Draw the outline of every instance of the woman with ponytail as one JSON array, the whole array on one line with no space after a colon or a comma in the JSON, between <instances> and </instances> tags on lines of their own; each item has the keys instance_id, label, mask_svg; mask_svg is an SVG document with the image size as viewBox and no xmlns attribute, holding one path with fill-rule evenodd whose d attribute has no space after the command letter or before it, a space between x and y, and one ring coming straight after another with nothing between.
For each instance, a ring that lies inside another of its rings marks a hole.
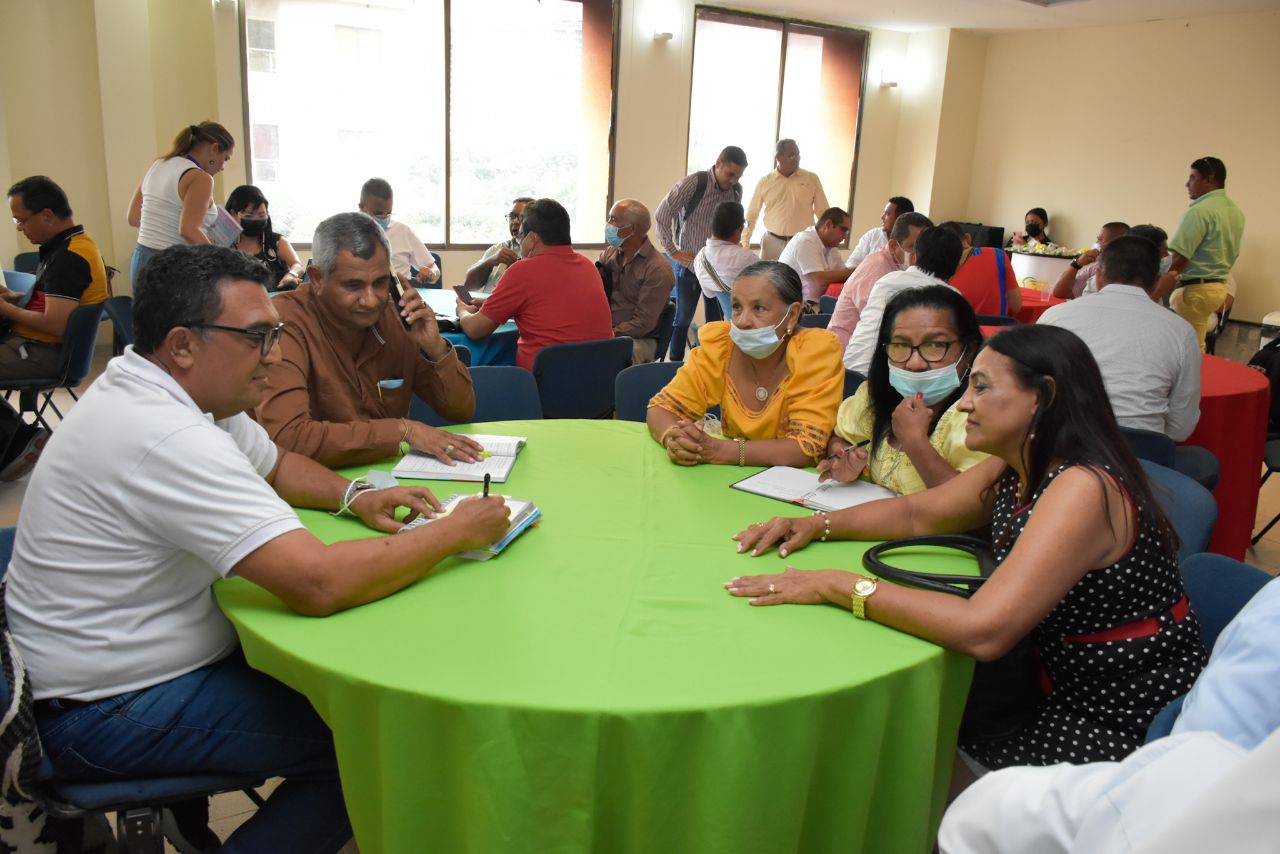
<instances>
[{"instance_id":1,"label":"woman with ponytail","mask_svg":"<svg viewBox=\"0 0 1280 854\"><path fill-rule=\"evenodd\" d=\"M217 209L213 201L213 176L221 172L233 152L235 141L227 129L212 120L186 127L176 136L171 150L150 166L131 201L127 216L129 224L139 229L138 243L131 262L131 281L136 283L143 267L159 250L181 243L209 243L202 229L216 221Z\"/></svg>"}]
</instances>

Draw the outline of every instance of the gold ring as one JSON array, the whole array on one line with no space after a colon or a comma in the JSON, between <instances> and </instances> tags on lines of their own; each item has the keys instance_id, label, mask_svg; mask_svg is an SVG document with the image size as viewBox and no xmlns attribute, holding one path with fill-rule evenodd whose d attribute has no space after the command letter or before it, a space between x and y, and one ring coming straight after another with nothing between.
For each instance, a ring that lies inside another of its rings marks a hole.
<instances>
[{"instance_id":1,"label":"gold ring","mask_svg":"<svg viewBox=\"0 0 1280 854\"><path fill-rule=\"evenodd\" d=\"M444 452L446 456L451 456L455 446L451 444L448 444L445 449Z\"/></svg>"}]
</instances>

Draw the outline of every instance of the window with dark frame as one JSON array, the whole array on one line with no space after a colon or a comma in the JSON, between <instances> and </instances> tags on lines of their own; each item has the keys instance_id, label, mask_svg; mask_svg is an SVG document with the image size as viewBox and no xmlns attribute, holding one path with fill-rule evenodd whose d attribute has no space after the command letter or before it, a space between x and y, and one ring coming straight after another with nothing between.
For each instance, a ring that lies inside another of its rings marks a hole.
<instances>
[{"instance_id":1,"label":"window with dark frame","mask_svg":"<svg viewBox=\"0 0 1280 854\"><path fill-rule=\"evenodd\" d=\"M245 108L251 139L250 179L270 198L273 223L296 242L306 243L321 218L356 207L361 186L369 177L383 177L393 186L393 218L407 223L433 249L482 248L507 237L505 215L514 196L554 197L568 208L575 234L591 241L609 206L612 146L614 0L487 0L483 4L438 0L347 2L343 0L244 0ZM531 99L520 95L521 79L534 72L555 83L563 98ZM557 133L524 135L513 143L512 128L554 126Z\"/></svg>"},{"instance_id":2,"label":"window with dark frame","mask_svg":"<svg viewBox=\"0 0 1280 854\"><path fill-rule=\"evenodd\" d=\"M818 174L830 203L851 211L856 171L858 132L868 34L862 31L700 6L696 10L687 171L707 170L726 144L743 147L750 165L744 177L744 205L748 203L758 180L774 168L775 143L782 138L795 139L801 151L801 167ZM758 241L764 226L758 221L752 241ZM724 97L727 86L737 97Z\"/></svg>"}]
</instances>

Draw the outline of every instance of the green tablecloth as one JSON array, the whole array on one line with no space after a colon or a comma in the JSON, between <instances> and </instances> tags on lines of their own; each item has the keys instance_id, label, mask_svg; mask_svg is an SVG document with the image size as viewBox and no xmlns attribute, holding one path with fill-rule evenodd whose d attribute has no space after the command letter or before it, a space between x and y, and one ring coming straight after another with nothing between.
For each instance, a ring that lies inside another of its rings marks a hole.
<instances>
[{"instance_id":1,"label":"green tablecloth","mask_svg":"<svg viewBox=\"0 0 1280 854\"><path fill-rule=\"evenodd\" d=\"M736 575L782 569L783 560L737 556L729 536L753 521L802 509L728 488L752 469L673 466L639 423L540 421L482 425L485 431L530 437L502 493L537 501L545 518L491 562L449 559L431 576L389 598L322 620L293 615L270 594L242 580L220 582L215 593L238 631L250 663L307 695L334 732L349 810L363 852L376 852L598 852L602 854L830 852L928 852L942 811L971 663L938 647L830 607L754 608L724 592L721 583ZM857 567L865 543L816 543L788 561L801 568ZM356 521L303 510L305 524L326 542L373 535ZM478 485L436 483L437 495L478 491ZM948 554L927 563L962 568L967 558Z\"/></svg>"}]
</instances>

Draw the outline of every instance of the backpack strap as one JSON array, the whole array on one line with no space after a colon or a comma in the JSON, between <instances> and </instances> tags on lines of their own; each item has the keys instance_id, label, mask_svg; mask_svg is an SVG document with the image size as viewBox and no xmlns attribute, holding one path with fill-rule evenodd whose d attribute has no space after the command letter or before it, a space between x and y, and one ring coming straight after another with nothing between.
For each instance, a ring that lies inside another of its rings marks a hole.
<instances>
[{"instance_id":1,"label":"backpack strap","mask_svg":"<svg viewBox=\"0 0 1280 854\"><path fill-rule=\"evenodd\" d=\"M688 218L698 206L705 194L709 178L708 171L699 171L696 178L696 186L693 194L683 207L676 229L676 240L677 244L681 243L684 225Z\"/></svg>"},{"instance_id":2,"label":"backpack strap","mask_svg":"<svg viewBox=\"0 0 1280 854\"><path fill-rule=\"evenodd\" d=\"M727 287L714 268L713 268L705 254L702 257L702 264L704 271L708 273L723 292L730 292L730 288Z\"/></svg>"}]
</instances>

